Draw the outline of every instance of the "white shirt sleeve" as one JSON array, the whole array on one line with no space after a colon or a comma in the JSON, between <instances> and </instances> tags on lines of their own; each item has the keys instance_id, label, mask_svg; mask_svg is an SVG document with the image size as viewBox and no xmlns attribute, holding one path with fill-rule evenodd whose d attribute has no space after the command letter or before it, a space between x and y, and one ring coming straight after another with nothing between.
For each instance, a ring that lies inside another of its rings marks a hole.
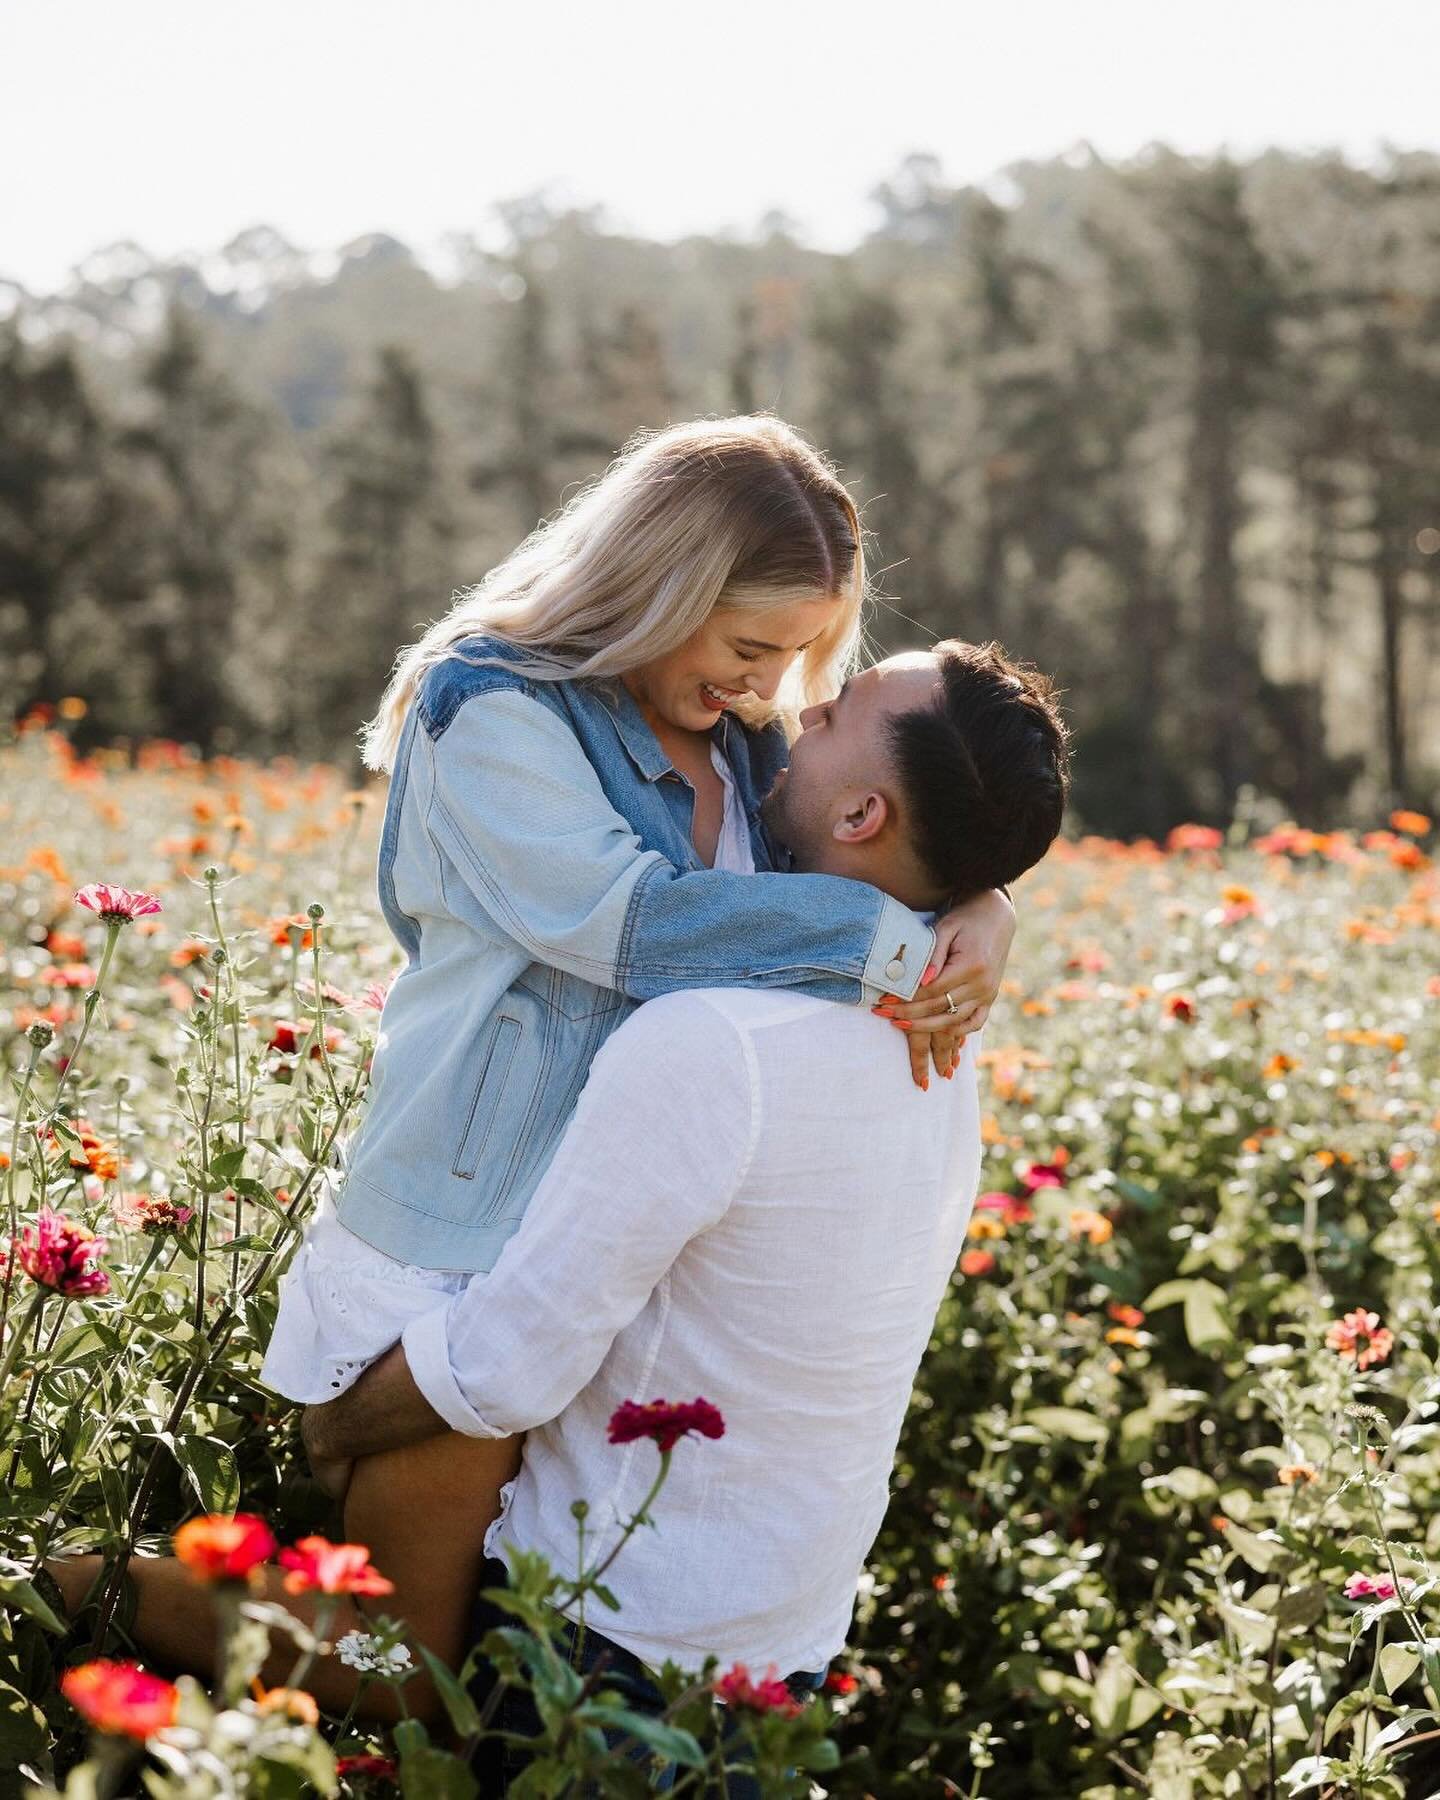
<instances>
[{"instance_id":1,"label":"white shirt sleeve","mask_svg":"<svg viewBox=\"0 0 1440 1800\"><path fill-rule=\"evenodd\" d=\"M759 1100L748 1042L730 1020L695 993L681 993L646 1003L611 1037L596 1058L575 1114L519 1228L488 1275L476 1277L451 1303L430 1310L407 1326L402 1341L412 1376L431 1405L453 1428L472 1436L514 1435L555 1418L594 1376L618 1332L637 1315L685 1245L724 1215L745 1176L759 1135Z\"/></svg>"}]
</instances>

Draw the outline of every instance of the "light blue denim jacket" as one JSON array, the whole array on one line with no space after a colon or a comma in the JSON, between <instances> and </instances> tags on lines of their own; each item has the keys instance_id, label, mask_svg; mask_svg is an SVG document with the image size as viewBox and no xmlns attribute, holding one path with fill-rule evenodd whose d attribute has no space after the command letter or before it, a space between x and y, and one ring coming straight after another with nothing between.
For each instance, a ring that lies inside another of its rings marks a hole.
<instances>
[{"instance_id":1,"label":"light blue denim jacket","mask_svg":"<svg viewBox=\"0 0 1440 1800\"><path fill-rule=\"evenodd\" d=\"M408 959L386 999L364 1117L346 1162L337 1209L346 1227L379 1250L416 1266L476 1272L492 1266L546 1167L599 1047L637 1002L681 987L784 985L852 1004L916 989L935 942L928 924L868 884L824 875L717 873L702 866L691 841L692 788L674 769L622 683L535 682L516 669L514 651L494 640L468 639L463 655L498 657L511 666L476 666L456 655L429 671L406 721L392 775L379 859L379 892L386 919ZM776 868L759 816L760 802L787 756L781 731L749 731L727 715L716 726L749 818L757 872Z\"/></svg>"}]
</instances>

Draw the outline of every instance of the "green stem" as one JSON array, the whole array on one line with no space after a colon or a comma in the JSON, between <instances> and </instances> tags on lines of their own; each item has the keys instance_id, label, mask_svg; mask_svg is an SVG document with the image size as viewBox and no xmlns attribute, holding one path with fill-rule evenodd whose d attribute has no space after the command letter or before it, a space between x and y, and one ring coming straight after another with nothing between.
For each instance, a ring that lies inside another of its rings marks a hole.
<instances>
[{"instance_id":1,"label":"green stem","mask_svg":"<svg viewBox=\"0 0 1440 1800\"><path fill-rule=\"evenodd\" d=\"M81 1030L56 1089L54 1100L46 1117L47 1124L57 1115L64 1089L76 1073L95 1013L98 1008L118 937L124 921L112 920L106 923L107 935L95 983L86 997Z\"/></svg>"},{"instance_id":2,"label":"green stem","mask_svg":"<svg viewBox=\"0 0 1440 1800\"><path fill-rule=\"evenodd\" d=\"M0 1395L2 1395L29 1334L30 1328L38 1319L49 1291L41 1286L36 1291L29 1308L14 1330L9 1344L0 1360Z\"/></svg>"},{"instance_id":3,"label":"green stem","mask_svg":"<svg viewBox=\"0 0 1440 1800\"><path fill-rule=\"evenodd\" d=\"M35 1074L43 1046L31 1042L28 1062L19 1098L11 1139L8 1165L5 1172L8 1221L8 1233L3 1295L0 1299L0 1343L4 1342L5 1331L11 1300L16 1258L16 1242L19 1230L19 1219L15 1191L21 1130Z\"/></svg>"}]
</instances>

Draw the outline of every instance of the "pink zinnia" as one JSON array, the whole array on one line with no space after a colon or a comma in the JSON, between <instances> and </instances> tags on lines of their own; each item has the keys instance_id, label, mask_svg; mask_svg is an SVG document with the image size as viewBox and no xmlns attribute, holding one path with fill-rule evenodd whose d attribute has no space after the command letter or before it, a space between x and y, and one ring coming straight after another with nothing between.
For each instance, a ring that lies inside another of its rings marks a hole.
<instances>
[{"instance_id":1,"label":"pink zinnia","mask_svg":"<svg viewBox=\"0 0 1440 1800\"><path fill-rule=\"evenodd\" d=\"M335 1544L317 1534L298 1540L295 1546L281 1550L278 1561L287 1571L283 1584L286 1592L293 1595L315 1590L328 1595L347 1594L380 1596L392 1593L395 1587L370 1564L368 1547L356 1544Z\"/></svg>"},{"instance_id":2,"label":"pink zinnia","mask_svg":"<svg viewBox=\"0 0 1440 1800\"><path fill-rule=\"evenodd\" d=\"M1028 1223L1034 1219L1034 1210L1023 1198L1001 1191L991 1191L979 1196L975 1203L975 1210L982 1213L991 1212L998 1213L1007 1226Z\"/></svg>"},{"instance_id":3,"label":"pink zinnia","mask_svg":"<svg viewBox=\"0 0 1440 1800\"><path fill-rule=\"evenodd\" d=\"M1332 1324L1327 1331L1326 1345L1342 1357L1354 1360L1358 1369L1362 1370L1388 1359L1394 1346L1394 1333L1381 1326L1378 1313L1356 1308Z\"/></svg>"},{"instance_id":4,"label":"pink zinnia","mask_svg":"<svg viewBox=\"0 0 1440 1800\"><path fill-rule=\"evenodd\" d=\"M1060 1188L1066 1185L1064 1165L1056 1162L1032 1164L1021 1177L1023 1185L1032 1193L1042 1188Z\"/></svg>"},{"instance_id":5,"label":"pink zinnia","mask_svg":"<svg viewBox=\"0 0 1440 1800\"><path fill-rule=\"evenodd\" d=\"M32 1280L67 1297L95 1297L107 1294L111 1282L106 1270L90 1266L107 1249L107 1240L46 1207L41 1210L34 1225L22 1229L17 1244L20 1266Z\"/></svg>"},{"instance_id":6,"label":"pink zinnia","mask_svg":"<svg viewBox=\"0 0 1440 1800\"><path fill-rule=\"evenodd\" d=\"M661 1453L668 1453L681 1438L693 1431L711 1440L723 1437L725 1429L723 1417L717 1408L702 1398L686 1403L672 1403L660 1400L642 1404L627 1400L614 1413L609 1422L609 1442L623 1445L646 1437L655 1442Z\"/></svg>"},{"instance_id":7,"label":"pink zinnia","mask_svg":"<svg viewBox=\"0 0 1440 1800\"><path fill-rule=\"evenodd\" d=\"M95 912L107 924L129 923L140 917L159 913L162 909L160 901L153 895L103 883L87 885L74 894L75 903Z\"/></svg>"},{"instance_id":8,"label":"pink zinnia","mask_svg":"<svg viewBox=\"0 0 1440 1800\"><path fill-rule=\"evenodd\" d=\"M60 1684L64 1697L96 1730L142 1740L176 1722L180 1693L173 1684L140 1668L134 1663L99 1660L72 1667L62 1676Z\"/></svg>"},{"instance_id":9,"label":"pink zinnia","mask_svg":"<svg viewBox=\"0 0 1440 1800\"><path fill-rule=\"evenodd\" d=\"M194 1217L194 1209L178 1203L163 1195L149 1195L137 1192L124 1194L115 1201L112 1209L115 1220L122 1228L156 1236L178 1231Z\"/></svg>"},{"instance_id":10,"label":"pink zinnia","mask_svg":"<svg viewBox=\"0 0 1440 1800\"><path fill-rule=\"evenodd\" d=\"M783 1680L779 1678L776 1666L771 1664L763 1678L754 1680L745 1664L737 1663L714 1682L713 1691L719 1699L728 1705L760 1714L775 1713L788 1717L797 1716L803 1709Z\"/></svg>"},{"instance_id":11,"label":"pink zinnia","mask_svg":"<svg viewBox=\"0 0 1440 1800\"><path fill-rule=\"evenodd\" d=\"M1348 1577L1343 1590L1346 1598L1353 1600L1369 1599L1384 1600L1395 1598L1397 1593L1394 1583L1386 1577L1372 1578L1356 1573Z\"/></svg>"}]
</instances>

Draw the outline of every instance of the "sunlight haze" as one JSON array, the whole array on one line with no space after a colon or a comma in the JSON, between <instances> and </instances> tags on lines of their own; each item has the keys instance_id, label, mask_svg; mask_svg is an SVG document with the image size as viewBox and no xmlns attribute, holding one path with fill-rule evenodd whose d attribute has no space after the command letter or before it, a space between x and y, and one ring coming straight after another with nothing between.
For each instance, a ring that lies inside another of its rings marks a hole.
<instances>
[{"instance_id":1,"label":"sunlight haze","mask_svg":"<svg viewBox=\"0 0 1440 1800\"><path fill-rule=\"evenodd\" d=\"M438 0L410 8L368 0L260 0L243 10L148 1L121 9L82 0L64 7L9 8L0 29L0 147L12 176L0 205L0 273L39 291L55 288L90 250L126 238L161 256L213 249L252 224L271 224L304 248L332 247L364 232L388 231L423 251L451 232L480 230L495 202L545 188L559 201L602 206L613 225L660 238L729 230L747 234L770 208L791 216L809 242L840 248L872 222L867 195L912 150L937 154L950 181L982 181L1017 159L1049 156L1086 141L1105 157L1127 157L1157 139L1184 151L1340 148L1361 159L1382 147L1440 148L1433 86L1440 26L1429 0L1375 0L1368 6L1225 0L1178 8L1118 0L1082 8L1040 0L995 9L959 4L739 4L703 11L643 0L609 8L567 5L546 14Z\"/></svg>"}]
</instances>

